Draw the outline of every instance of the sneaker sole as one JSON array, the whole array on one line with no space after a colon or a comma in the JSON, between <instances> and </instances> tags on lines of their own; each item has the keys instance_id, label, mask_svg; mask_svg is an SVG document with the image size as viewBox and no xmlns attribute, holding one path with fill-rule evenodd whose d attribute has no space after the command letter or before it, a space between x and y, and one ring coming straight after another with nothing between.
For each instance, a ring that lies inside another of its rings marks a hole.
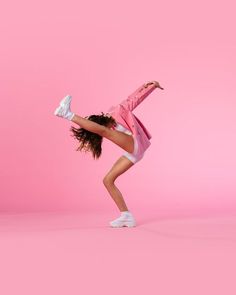
<instances>
[{"instance_id":1,"label":"sneaker sole","mask_svg":"<svg viewBox=\"0 0 236 295\"><path fill-rule=\"evenodd\" d=\"M130 222L125 222L125 223L118 225L114 225L110 224L110 226L115 228L126 227L135 227L136 225L136 223Z\"/></svg>"}]
</instances>

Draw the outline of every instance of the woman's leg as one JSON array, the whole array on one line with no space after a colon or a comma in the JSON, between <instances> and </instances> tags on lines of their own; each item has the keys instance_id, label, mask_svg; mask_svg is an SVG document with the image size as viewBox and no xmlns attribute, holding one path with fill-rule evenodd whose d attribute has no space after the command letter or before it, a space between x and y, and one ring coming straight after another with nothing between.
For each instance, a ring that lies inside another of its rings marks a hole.
<instances>
[{"instance_id":1,"label":"woman's leg","mask_svg":"<svg viewBox=\"0 0 236 295\"><path fill-rule=\"evenodd\" d=\"M62 117L71 121L77 124L81 127L91 132L93 132L112 141L112 142L116 144L126 151L132 153L134 149L134 141L132 136L116 130L113 130L107 127L80 116L76 114L71 112L70 108L71 98L73 98L69 95L65 96L60 102L59 106L57 108L54 112L54 114L60 117Z\"/></svg>"},{"instance_id":2,"label":"woman's leg","mask_svg":"<svg viewBox=\"0 0 236 295\"><path fill-rule=\"evenodd\" d=\"M82 117L76 114L75 114L71 120L73 122L79 125L80 125L80 127L85 129L91 132L93 132L102 136L103 136L106 127L97 123Z\"/></svg>"},{"instance_id":3,"label":"woman's leg","mask_svg":"<svg viewBox=\"0 0 236 295\"><path fill-rule=\"evenodd\" d=\"M134 141L133 136L124 133L120 131L111 129L105 126L99 124L90 120L84 118L76 114L75 114L71 120L73 122L79 125L83 128L87 130L95 133L100 135L101 136L106 138L114 143L126 151L130 153L133 153L134 149Z\"/></svg>"},{"instance_id":4,"label":"woman's leg","mask_svg":"<svg viewBox=\"0 0 236 295\"><path fill-rule=\"evenodd\" d=\"M123 197L121 193L114 183L117 177L122 174L135 164L130 161L130 160L123 156L121 156L115 163L112 167L111 169L106 175L103 180L103 182L106 188L118 207L121 212L124 211L128 211L128 209Z\"/></svg>"}]
</instances>

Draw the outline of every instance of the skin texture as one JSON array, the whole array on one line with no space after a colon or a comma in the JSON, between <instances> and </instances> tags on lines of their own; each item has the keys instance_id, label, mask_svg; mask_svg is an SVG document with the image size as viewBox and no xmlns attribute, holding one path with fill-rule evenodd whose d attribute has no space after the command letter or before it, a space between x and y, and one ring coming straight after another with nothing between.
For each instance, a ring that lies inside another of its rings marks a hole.
<instances>
[{"instance_id":1,"label":"skin texture","mask_svg":"<svg viewBox=\"0 0 236 295\"><path fill-rule=\"evenodd\" d=\"M134 165L130 160L123 156L121 156L114 164L110 170L106 175L103 180L103 182L110 195L114 201L121 212L123 211L127 211L129 210L125 202L122 194L116 186L115 183L116 178L122 174Z\"/></svg>"}]
</instances>

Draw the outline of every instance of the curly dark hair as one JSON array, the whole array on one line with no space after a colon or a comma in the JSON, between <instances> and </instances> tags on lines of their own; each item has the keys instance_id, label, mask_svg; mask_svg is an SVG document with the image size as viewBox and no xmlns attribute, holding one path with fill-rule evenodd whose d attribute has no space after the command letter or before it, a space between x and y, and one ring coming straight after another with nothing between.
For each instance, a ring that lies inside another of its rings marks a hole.
<instances>
[{"instance_id":1,"label":"curly dark hair","mask_svg":"<svg viewBox=\"0 0 236 295\"><path fill-rule=\"evenodd\" d=\"M101 155L102 151L102 145L103 137L96 133L91 132L83 128L76 128L73 126L71 126L70 130L74 134L70 135L77 139L80 143L80 144L76 150L88 152L87 151L93 152L92 153L94 159L98 159ZM107 126L111 124L114 126L118 125L117 124L116 120L111 116L103 113L102 111L100 115L95 115L85 116L84 118L95 122L101 125Z\"/></svg>"}]
</instances>

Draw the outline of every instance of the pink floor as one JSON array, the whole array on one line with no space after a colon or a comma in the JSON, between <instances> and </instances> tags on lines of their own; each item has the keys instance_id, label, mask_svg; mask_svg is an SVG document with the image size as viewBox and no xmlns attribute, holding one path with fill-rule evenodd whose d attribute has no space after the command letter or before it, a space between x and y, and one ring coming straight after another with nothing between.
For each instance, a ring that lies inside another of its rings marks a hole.
<instances>
[{"instance_id":1,"label":"pink floor","mask_svg":"<svg viewBox=\"0 0 236 295\"><path fill-rule=\"evenodd\" d=\"M207 294L236 295L236 216L200 217L193 217L137 218L137 227L116 229L107 225L108 220L116 218L112 213L96 213L84 214L72 212L51 212L46 213L6 214L0 215L0 242L1 252L0 295L39 295L110 294L164 294L199 295Z\"/></svg>"}]
</instances>

